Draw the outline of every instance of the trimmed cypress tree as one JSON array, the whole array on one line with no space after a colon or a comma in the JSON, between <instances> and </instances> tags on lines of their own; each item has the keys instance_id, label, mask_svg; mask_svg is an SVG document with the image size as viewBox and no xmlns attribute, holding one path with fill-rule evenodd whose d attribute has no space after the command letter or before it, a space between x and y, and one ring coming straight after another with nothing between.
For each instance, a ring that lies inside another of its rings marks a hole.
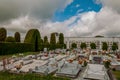
<instances>
[{"instance_id":1,"label":"trimmed cypress tree","mask_svg":"<svg viewBox=\"0 0 120 80\"><path fill-rule=\"evenodd\" d=\"M48 37L46 35L44 38L44 48L49 48L49 46Z\"/></svg>"},{"instance_id":2,"label":"trimmed cypress tree","mask_svg":"<svg viewBox=\"0 0 120 80\"><path fill-rule=\"evenodd\" d=\"M56 37L55 33L51 33L50 42L50 44L56 44Z\"/></svg>"},{"instance_id":3,"label":"trimmed cypress tree","mask_svg":"<svg viewBox=\"0 0 120 80\"><path fill-rule=\"evenodd\" d=\"M64 35L65 34L61 33L59 35L59 40L57 46L56 44L57 48L62 48L60 49L65 48L64 41Z\"/></svg>"},{"instance_id":4,"label":"trimmed cypress tree","mask_svg":"<svg viewBox=\"0 0 120 80\"><path fill-rule=\"evenodd\" d=\"M56 37L55 33L51 33L50 42L50 49L53 50L56 48Z\"/></svg>"},{"instance_id":5,"label":"trimmed cypress tree","mask_svg":"<svg viewBox=\"0 0 120 80\"><path fill-rule=\"evenodd\" d=\"M20 42L20 33L19 32L15 32L14 37L16 42Z\"/></svg>"},{"instance_id":6,"label":"trimmed cypress tree","mask_svg":"<svg viewBox=\"0 0 120 80\"><path fill-rule=\"evenodd\" d=\"M5 28L0 28L0 41L3 41L1 42L5 41L7 34L7 32Z\"/></svg>"},{"instance_id":7,"label":"trimmed cypress tree","mask_svg":"<svg viewBox=\"0 0 120 80\"><path fill-rule=\"evenodd\" d=\"M48 37L46 35L44 38L44 43L47 43L48 41Z\"/></svg>"},{"instance_id":8,"label":"trimmed cypress tree","mask_svg":"<svg viewBox=\"0 0 120 80\"><path fill-rule=\"evenodd\" d=\"M24 43L25 42L26 43L30 43L34 44L35 48L35 51L39 51L40 49L41 44L42 46L41 42L41 38L40 33L38 29L30 29L27 33L25 37Z\"/></svg>"},{"instance_id":9,"label":"trimmed cypress tree","mask_svg":"<svg viewBox=\"0 0 120 80\"><path fill-rule=\"evenodd\" d=\"M59 36L59 44L64 44L64 37L63 33L60 33Z\"/></svg>"}]
</instances>

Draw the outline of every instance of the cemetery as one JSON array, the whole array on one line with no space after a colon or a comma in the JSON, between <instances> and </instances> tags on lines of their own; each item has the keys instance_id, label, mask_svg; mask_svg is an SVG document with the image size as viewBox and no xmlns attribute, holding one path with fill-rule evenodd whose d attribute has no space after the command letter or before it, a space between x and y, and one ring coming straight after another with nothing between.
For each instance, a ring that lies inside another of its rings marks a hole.
<instances>
[{"instance_id":1,"label":"cemetery","mask_svg":"<svg viewBox=\"0 0 120 80\"><path fill-rule=\"evenodd\" d=\"M101 51L100 54L94 54L94 52L87 50L86 51L82 53L82 52L83 51L79 52L73 50L71 51L66 51L66 54L61 54L59 51L52 53L54 52L43 52L38 54L32 55L23 56L25 55L21 53L19 57L18 57L14 55L8 59L7 58L0 61L0 71L4 71L5 70L9 72L9 73L18 74L23 74L21 73L27 74L31 73L34 74L45 75L43 76L51 75L61 77L66 77L73 80L79 80L79 75L80 77L81 75L80 80L89 80L93 79L98 80L111 80L110 76L108 72L108 67L104 66L107 63L105 62L110 62L109 67L109 68L114 69L118 71L120 70L120 62L118 58L116 58L116 55L112 54L103 54ZM42 58L43 56L44 58L44 59ZM59 54L57 53L59 52Z\"/></svg>"},{"instance_id":2,"label":"cemetery","mask_svg":"<svg viewBox=\"0 0 120 80\"><path fill-rule=\"evenodd\" d=\"M84 43L81 43L81 45L79 48L74 42L71 46L67 44L65 44L64 37L64 36L61 32L59 36L60 36L59 39L56 39L56 35L55 33L51 33L51 35L50 42L47 37L44 37L44 41L42 41L42 39L38 30L36 29L30 29L26 35L24 42L0 42L0 56L1 54L0 63L0 72L4 74L11 74L21 76L28 76L29 74L35 76L39 76L39 79L43 77L44 77L44 79L49 78L46 80L58 80L56 79L65 80L115 80L116 71L118 76L119 72L120 72L120 52L116 43L113 43L113 49L109 50L105 43L103 43L102 47L101 45L99 46L103 48L101 49L99 49L92 46L91 48ZM26 52L30 52L32 54L27 53L27 55L26 56ZM10 79L6 79L4 80L9 80L13 78L8 78ZM16 77L16 78L17 79L19 77ZM66 47L70 46L69 47L69 48ZM1 77L5 75L0 76ZM55 43L58 42L60 43ZM9 57L6 56L8 55Z\"/></svg>"}]
</instances>

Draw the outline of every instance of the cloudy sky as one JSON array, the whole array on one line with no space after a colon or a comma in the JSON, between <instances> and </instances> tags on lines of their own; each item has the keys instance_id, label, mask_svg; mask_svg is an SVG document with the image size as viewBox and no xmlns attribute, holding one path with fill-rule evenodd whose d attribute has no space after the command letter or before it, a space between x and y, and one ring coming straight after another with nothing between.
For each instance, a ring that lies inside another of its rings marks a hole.
<instances>
[{"instance_id":1,"label":"cloudy sky","mask_svg":"<svg viewBox=\"0 0 120 80\"><path fill-rule=\"evenodd\" d=\"M92 37L97 35L101 35L109 37L120 37L120 0L0 0L0 27L4 27L7 29L8 33L8 35L13 36L13 34L17 31L21 33L22 37L24 37L27 31L32 28L36 28L40 30L41 36L45 36L45 35L49 36L51 32L58 32L58 33L62 32L67 37L82 37L84 36L89 37L87 36Z\"/></svg>"}]
</instances>

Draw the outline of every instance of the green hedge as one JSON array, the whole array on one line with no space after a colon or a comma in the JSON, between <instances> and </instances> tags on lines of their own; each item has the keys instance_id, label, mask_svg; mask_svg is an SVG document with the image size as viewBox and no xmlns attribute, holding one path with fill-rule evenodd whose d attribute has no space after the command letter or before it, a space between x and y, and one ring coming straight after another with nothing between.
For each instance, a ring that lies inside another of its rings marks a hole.
<instances>
[{"instance_id":1,"label":"green hedge","mask_svg":"<svg viewBox=\"0 0 120 80\"><path fill-rule=\"evenodd\" d=\"M0 55L5 55L10 54L19 53L31 51L34 51L34 45L33 44L25 43L0 43Z\"/></svg>"}]
</instances>

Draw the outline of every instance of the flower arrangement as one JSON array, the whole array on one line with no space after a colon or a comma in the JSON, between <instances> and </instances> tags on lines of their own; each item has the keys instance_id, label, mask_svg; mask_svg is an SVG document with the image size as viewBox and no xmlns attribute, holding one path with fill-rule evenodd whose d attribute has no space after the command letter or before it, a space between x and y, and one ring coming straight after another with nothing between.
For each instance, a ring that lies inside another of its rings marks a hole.
<instances>
[{"instance_id":1,"label":"flower arrangement","mask_svg":"<svg viewBox=\"0 0 120 80\"><path fill-rule=\"evenodd\" d=\"M48 57L48 54L43 55L46 57Z\"/></svg>"},{"instance_id":2,"label":"flower arrangement","mask_svg":"<svg viewBox=\"0 0 120 80\"><path fill-rule=\"evenodd\" d=\"M73 59L69 59L68 62L71 63L73 62Z\"/></svg>"},{"instance_id":3,"label":"flower arrangement","mask_svg":"<svg viewBox=\"0 0 120 80\"><path fill-rule=\"evenodd\" d=\"M18 65L17 65L14 67L18 70L22 68L22 65L20 64Z\"/></svg>"},{"instance_id":4,"label":"flower arrangement","mask_svg":"<svg viewBox=\"0 0 120 80\"><path fill-rule=\"evenodd\" d=\"M82 64L83 62L84 61L80 60L79 59L78 64Z\"/></svg>"}]
</instances>

